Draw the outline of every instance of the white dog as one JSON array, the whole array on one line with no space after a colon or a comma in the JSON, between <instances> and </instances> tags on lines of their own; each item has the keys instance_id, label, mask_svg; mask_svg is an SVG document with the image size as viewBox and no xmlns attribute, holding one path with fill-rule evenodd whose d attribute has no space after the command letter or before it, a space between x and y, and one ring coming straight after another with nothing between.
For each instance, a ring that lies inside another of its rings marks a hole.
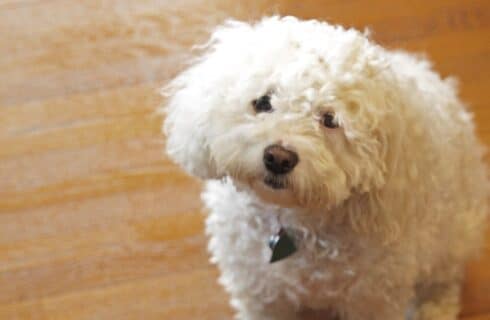
<instances>
[{"instance_id":1,"label":"white dog","mask_svg":"<svg viewBox=\"0 0 490 320\"><path fill-rule=\"evenodd\" d=\"M480 248L487 215L488 180L482 157L483 149L477 140L471 115L457 96L455 81L440 78L425 59L402 52L385 50L358 31L315 21L301 21L292 17L270 17L253 24L231 21L217 28L201 57L173 81L165 91L168 96L165 126L168 154L188 172L208 181L202 197L209 210L206 224L212 261L221 269L220 282L229 293L238 319L299 319L304 310L324 310L342 320L456 319L459 309L460 284L464 262Z\"/></svg>"}]
</instances>

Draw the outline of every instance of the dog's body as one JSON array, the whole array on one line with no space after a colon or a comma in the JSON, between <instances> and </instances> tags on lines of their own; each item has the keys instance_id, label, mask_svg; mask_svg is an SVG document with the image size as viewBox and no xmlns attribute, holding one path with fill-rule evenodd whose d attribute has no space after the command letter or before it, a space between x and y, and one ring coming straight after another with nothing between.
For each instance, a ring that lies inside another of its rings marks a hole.
<instances>
[{"instance_id":1,"label":"dog's body","mask_svg":"<svg viewBox=\"0 0 490 320\"><path fill-rule=\"evenodd\" d=\"M168 153L190 173L210 180L202 197L210 212L206 224L212 258L222 272L220 281L231 295L239 319L296 319L302 309L328 310L346 320L403 319L407 316L422 320L454 320L459 310L459 288L464 262L480 247L487 214L488 183L480 145L476 139L471 117L459 100L453 81L441 79L425 60L404 53L387 51L373 44L363 34L318 22L274 17L253 25L231 22L215 32L207 53L194 65L178 77L171 86L166 125ZM299 250L285 260L269 264L270 251L266 241L282 227L292 231Z\"/></svg>"}]
</instances>

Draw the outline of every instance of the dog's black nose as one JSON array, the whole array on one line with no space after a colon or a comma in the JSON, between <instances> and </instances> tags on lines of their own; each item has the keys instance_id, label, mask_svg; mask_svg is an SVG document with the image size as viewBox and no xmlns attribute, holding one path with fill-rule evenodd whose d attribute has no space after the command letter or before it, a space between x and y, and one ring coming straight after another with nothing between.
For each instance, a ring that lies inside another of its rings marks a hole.
<instances>
[{"instance_id":1,"label":"dog's black nose","mask_svg":"<svg viewBox=\"0 0 490 320\"><path fill-rule=\"evenodd\" d=\"M268 146L264 151L263 160L266 169L275 174L284 174L290 172L297 164L299 160L298 155L294 152L287 149L277 144Z\"/></svg>"}]
</instances>

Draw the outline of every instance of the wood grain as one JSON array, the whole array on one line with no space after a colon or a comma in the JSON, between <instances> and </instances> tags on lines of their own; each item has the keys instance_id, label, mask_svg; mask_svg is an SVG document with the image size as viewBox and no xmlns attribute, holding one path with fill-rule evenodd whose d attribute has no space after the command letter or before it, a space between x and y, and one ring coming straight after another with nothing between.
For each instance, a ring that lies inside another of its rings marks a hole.
<instances>
[{"instance_id":1,"label":"wood grain","mask_svg":"<svg viewBox=\"0 0 490 320\"><path fill-rule=\"evenodd\" d=\"M5 0L0 2L0 222L0 319L229 319L231 314L226 295L216 282L217 270L208 263L199 196L200 183L184 174L163 155L164 139L160 132L162 118L155 111L161 100L157 90L183 66L193 44L203 42L212 26L228 17L255 19L264 14L290 14L305 18L317 18L360 28L369 27L375 39L386 46L427 53L443 76L454 75L460 79L461 95L474 111L479 133L486 145L490 146L490 2L486 0L378 1L342 0L268 1L191 0L179 1L153 0L97 0L75 1L53 0ZM484 254L469 265L463 295L464 307L462 320L490 320L490 236Z\"/></svg>"}]
</instances>

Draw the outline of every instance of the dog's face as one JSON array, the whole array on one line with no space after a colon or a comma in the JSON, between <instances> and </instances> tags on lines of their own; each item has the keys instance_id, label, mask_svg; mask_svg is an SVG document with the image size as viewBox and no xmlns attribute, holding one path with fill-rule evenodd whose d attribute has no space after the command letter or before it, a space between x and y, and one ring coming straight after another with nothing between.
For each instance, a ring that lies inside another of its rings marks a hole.
<instances>
[{"instance_id":1,"label":"dog's face","mask_svg":"<svg viewBox=\"0 0 490 320\"><path fill-rule=\"evenodd\" d=\"M217 178L228 176L241 184L249 187L265 200L282 206L329 207L337 205L355 192L362 193L381 186L385 178L385 159L388 140L385 128L393 125L384 123L389 109L387 85L382 76L384 65L377 57L377 48L361 34L352 30L345 30L313 21L301 22L293 18L269 18L254 26L241 23L230 23L215 32L208 50L197 63L181 74L171 85L165 127L168 138L167 152L188 171L204 178Z\"/></svg>"}]
</instances>

